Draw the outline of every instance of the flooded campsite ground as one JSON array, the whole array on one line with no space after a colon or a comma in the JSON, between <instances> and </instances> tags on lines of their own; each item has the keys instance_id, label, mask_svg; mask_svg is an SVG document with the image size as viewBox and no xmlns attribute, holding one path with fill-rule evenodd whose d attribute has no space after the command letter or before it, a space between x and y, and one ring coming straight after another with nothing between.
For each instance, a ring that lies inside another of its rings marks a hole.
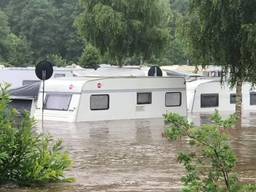
<instances>
[{"instance_id":1,"label":"flooded campsite ground","mask_svg":"<svg viewBox=\"0 0 256 192\"><path fill-rule=\"evenodd\" d=\"M112 121L81 123L45 122L45 132L51 133L54 137L63 139L67 151L69 151L74 162L72 169L66 173L77 180L73 183L69 184L56 184L40 188L24 188L6 187L0 188L1 192L11 191L18 192L37 192L41 191L46 192L93 191L98 192L108 191L139 192L173 192L180 191L181 185L180 179L184 172L182 166L177 163L176 156L184 144L180 143L171 143L161 136L165 126L162 119L152 119L148 120L132 120ZM256 113L247 113L243 120L243 128L230 131L232 140L232 145L239 159L237 169L241 176L241 180L245 182L256 183ZM197 123L202 123L208 120L205 115L194 114L191 118Z\"/></svg>"}]
</instances>

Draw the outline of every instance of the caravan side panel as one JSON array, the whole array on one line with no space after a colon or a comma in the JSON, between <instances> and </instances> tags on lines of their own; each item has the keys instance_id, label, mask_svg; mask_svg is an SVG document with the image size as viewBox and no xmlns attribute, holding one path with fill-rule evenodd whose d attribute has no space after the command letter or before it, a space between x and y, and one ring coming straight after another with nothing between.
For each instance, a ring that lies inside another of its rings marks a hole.
<instances>
[{"instance_id":1,"label":"caravan side panel","mask_svg":"<svg viewBox=\"0 0 256 192\"><path fill-rule=\"evenodd\" d=\"M144 93L152 93L152 99L151 103L147 104L137 104L137 93L142 93L141 91L125 92L111 92L105 91L98 93L83 93L81 97L79 108L77 115L77 121L88 121L107 120L130 119L158 118L162 118L164 114L171 112L178 113L186 117L186 94L185 89L181 90L181 89L169 89L165 90L157 91L144 90ZM100 110L92 110L90 105L91 103L91 97L97 95L109 95L109 108ZM166 106L166 93L180 93L180 104L176 106Z\"/></svg>"}]
</instances>

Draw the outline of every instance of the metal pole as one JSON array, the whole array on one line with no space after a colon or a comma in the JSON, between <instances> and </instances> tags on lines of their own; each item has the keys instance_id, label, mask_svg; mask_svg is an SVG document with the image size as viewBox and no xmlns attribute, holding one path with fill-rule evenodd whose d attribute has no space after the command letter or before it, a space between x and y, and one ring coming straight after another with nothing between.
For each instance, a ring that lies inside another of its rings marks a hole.
<instances>
[{"instance_id":1,"label":"metal pole","mask_svg":"<svg viewBox=\"0 0 256 192\"><path fill-rule=\"evenodd\" d=\"M44 132L44 104L45 90L45 85L46 71L44 71L46 70L42 71L43 87L42 98L42 132Z\"/></svg>"}]
</instances>

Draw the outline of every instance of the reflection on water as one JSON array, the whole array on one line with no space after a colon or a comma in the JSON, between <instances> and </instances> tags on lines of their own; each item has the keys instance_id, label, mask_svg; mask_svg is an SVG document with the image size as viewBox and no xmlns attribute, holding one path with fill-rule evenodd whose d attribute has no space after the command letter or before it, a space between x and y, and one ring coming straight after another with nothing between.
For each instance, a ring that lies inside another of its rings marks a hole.
<instances>
[{"instance_id":1,"label":"reflection on water","mask_svg":"<svg viewBox=\"0 0 256 192\"><path fill-rule=\"evenodd\" d=\"M134 191L139 192L145 191L156 192L161 191L166 192L179 191L181 186L180 179L184 173L182 167L177 163L176 156L183 143L171 143L161 136L165 126L162 119L151 119L149 120L131 120L81 123L71 124L73 123L50 122L45 122L45 132L50 132L54 137L63 139L67 150L69 151L74 161L74 164L71 170L66 174L76 178L76 182L72 184L60 184L34 189L7 187L0 188L0 191L29 192L37 192L41 191L54 192L83 191ZM243 120L244 128L230 131L233 146L239 158L237 169L240 173L243 181L256 182L256 167L254 163L256 159L256 113L247 113ZM209 122L209 117L204 115L196 114L192 114L191 117L196 124Z\"/></svg>"}]
</instances>

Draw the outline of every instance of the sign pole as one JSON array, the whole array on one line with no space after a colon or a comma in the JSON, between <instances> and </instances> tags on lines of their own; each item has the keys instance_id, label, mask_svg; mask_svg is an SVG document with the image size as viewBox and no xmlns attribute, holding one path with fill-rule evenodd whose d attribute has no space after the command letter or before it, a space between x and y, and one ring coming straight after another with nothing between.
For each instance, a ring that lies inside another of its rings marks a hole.
<instances>
[{"instance_id":1,"label":"sign pole","mask_svg":"<svg viewBox=\"0 0 256 192\"><path fill-rule=\"evenodd\" d=\"M43 90L42 95L42 132L44 132L44 107L45 101L44 103L45 97L45 86L46 72L44 69L42 72L43 85L43 89L42 92Z\"/></svg>"},{"instance_id":2,"label":"sign pole","mask_svg":"<svg viewBox=\"0 0 256 192\"><path fill-rule=\"evenodd\" d=\"M40 62L36 65L35 72L37 77L41 80L42 84L42 117L41 122L42 132L44 132L44 117L45 93L45 81L51 78L51 77L53 73L53 65L52 63L45 60L44 60ZM41 87L40 88L41 90Z\"/></svg>"}]
</instances>

